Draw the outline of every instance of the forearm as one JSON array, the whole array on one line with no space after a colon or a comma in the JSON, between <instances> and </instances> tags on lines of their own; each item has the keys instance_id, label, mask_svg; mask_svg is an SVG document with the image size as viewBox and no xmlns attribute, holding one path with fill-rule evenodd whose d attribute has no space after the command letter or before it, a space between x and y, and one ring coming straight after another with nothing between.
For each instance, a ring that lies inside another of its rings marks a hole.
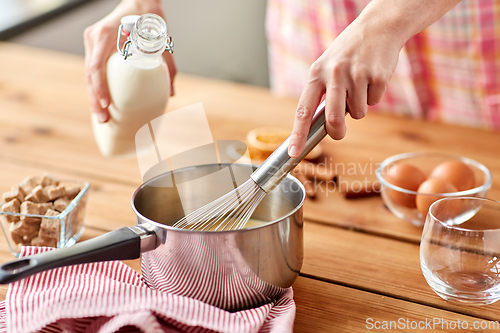
<instances>
[{"instance_id":1,"label":"forearm","mask_svg":"<svg viewBox=\"0 0 500 333\"><path fill-rule=\"evenodd\" d=\"M356 20L368 29L374 29L383 33L391 34L398 38L402 47L407 40L436 21L454 6L460 2L460 0L373 0L363 11Z\"/></svg>"}]
</instances>

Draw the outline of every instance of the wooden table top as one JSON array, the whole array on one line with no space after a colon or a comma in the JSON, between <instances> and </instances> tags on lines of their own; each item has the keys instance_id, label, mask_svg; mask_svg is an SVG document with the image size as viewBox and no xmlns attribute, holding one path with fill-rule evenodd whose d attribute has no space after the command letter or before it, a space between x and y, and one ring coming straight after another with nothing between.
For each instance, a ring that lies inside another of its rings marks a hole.
<instances>
[{"instance_id":1,"label":"wooden table top","mask_svg":"<svg viewBox=\"0 0 500 333\"><path fill-rule=\"evenodd\" d=\"M448 321L465 321L500 320L500 303L480 307L453 304L442 300L428 287L420 270L419 257L419 242L422 229L399 219L386 209L380 197L346 200L336 191L328 194L318 193L316 200L307 200L304 211L305 222L304 233L305 255L301 275L293 285L297 309L295 327L296 332L366 332L369 323L402 320L410 324L437 318ZM0 42L0 192L6 191L29 175L39 175L46 171L63 178L88 180L91 185L83 240L120 227L135 225L135 217L130 207L130 197L141 181L137 160L120 160L106 159L99 154L92 133L81 57ZM362 121L347 120L348 133L345 139L337 142L327 138L322 144L326 154L333 162L357 168L362 177L373 179L376 165L393 154L414 151L442 151L461 155L477 160L489 168L493 175L493 185L488 197L500 200L500 133L420 121L371 113ZM297 99L275 99L267 89L180 74L176 81L176 96L169 101L168 111L199 102L203 102L214 140L232 139L244 140L247 132L255 127L272 126L291 128ZM15 259L8 250L5 240L0 240L0 263ZM6 286L0 288L0 299L5 298ZM128 263L138 270L137 261ZM447 331L437 327L434 331Z\"/></svg>"}]
</instances>

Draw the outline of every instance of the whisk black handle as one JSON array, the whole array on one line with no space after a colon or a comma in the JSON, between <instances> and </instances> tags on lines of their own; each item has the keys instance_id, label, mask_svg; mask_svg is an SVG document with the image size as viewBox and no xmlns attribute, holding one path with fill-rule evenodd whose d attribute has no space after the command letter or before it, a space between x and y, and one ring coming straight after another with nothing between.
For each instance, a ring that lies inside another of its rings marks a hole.
<instances>
[{"instance_id":1,"label":"whisk black handle","mask_svg":"<svg viewBox=\"0 0 500 333\"><path fill-rule=\"evenodd\" d=\"M283 179L291 171L295 168L314 147L318 145L327 134L325 123L325 100L318 107L313 117L311 127L309 132L304 150L300 156L293 158L288 155L289 137L277 148L251 176L251 177L265 192L269 192L275 188Z\"/></svg>"}]
</instances>

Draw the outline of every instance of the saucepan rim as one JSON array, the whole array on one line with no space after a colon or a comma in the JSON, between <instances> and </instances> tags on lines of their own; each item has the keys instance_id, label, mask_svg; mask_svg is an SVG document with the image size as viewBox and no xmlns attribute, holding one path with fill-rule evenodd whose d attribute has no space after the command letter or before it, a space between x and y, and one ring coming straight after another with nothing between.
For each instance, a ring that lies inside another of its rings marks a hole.
<instances>
[{"instance_id":1,"label":"saucepan rim","mask_svg":"<svg viewBox=\"0 0 500 333\"><path fill-rule=\"evenodd\" d=\"M211 234L225 234L247 232L262 228L265 228L282 221L295 214L298 210L302 208L306 198L304 185L296 178L289 173L285 178L289 179L299 186L301 195L302 195L299 203L291 211L275 220L264 223L261 225L238 230L216 231L199 231L175 228L171 226L147 218L136 209L134 202L137 195L144 187L169 173L183 171L202 167L219 166L225 165L230 166L238 165L247 166L252 166L255 170L258 166L251 164L218 163L212 163L210 164L204 164L177 169L160 174L148 180L139 186L134 192L131 198L131 205L134 212L140 219L160 228L178 232Z\"/></svg>"}]
</instances>

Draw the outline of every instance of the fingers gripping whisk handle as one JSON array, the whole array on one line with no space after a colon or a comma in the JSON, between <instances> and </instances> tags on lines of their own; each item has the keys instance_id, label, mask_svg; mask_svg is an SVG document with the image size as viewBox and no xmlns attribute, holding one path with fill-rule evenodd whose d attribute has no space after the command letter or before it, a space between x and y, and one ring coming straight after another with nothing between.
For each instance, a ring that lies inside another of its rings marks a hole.
<instances>
[{"instance_id":1,"label":"fingers gripping whisk handle","mask_svg":"<svg viewBox=\"0 0 500 333\"><path fill-rule=\"evenodd\" d=\"M270 192L281 182L283 178L299 164L304 158L327 134L325 126L325 100L318 107L313 117L305 148L301 155L296 158L293 158L288 155L288 149L290 138L289 136L250 177L266 192Z\"/></svg>"}]
</instances>

